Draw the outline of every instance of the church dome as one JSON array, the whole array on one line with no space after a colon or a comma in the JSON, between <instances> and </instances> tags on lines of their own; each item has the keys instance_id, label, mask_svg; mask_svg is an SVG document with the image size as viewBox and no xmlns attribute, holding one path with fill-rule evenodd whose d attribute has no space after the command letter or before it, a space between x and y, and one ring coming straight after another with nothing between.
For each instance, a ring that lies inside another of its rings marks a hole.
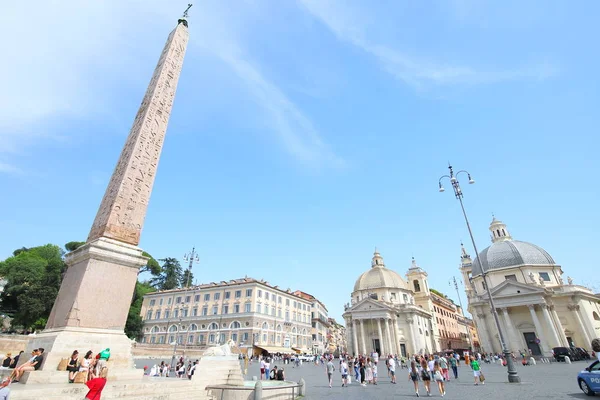
<instances>
[{"instance_id":1,"label":"church dome","mask_svg":"<svg viewBox=\"0 0 600 400\"><path fill-rule=\"evenodd\" d=\"M360 275L354 286L354 292L358 291L382 288L406 288L406 283L398 273L385 267L383 259L376 249L373 257L371 269Z\"/></svg>"},{"instance_id":2,"label":"church dome","mask_svg":"<svg viewBox=\"0 0 600 400\"><path fill-rule=\"evenodd\" d=\"M492 233L492 240L493 244L482 251L472 263L472 275L474 276L482 274L478 260L481 260L481 266L485 272L497 269L523 265L536 265L543 266L556 265L555 261L545 250L538 246L527 242L513 240L507 230L506 225L494 218L490 226L490 230Z\"/></svg>"}]
</instances>

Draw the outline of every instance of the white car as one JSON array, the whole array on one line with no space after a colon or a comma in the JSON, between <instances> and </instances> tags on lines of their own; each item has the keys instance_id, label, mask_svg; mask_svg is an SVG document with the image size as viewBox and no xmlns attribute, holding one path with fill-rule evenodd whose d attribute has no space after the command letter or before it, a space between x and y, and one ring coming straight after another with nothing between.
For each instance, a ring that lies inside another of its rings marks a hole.
<instances>
[{"instance_id":1,"label":"white car","mask_svg":"<svg viewBox=\"0 0 600 400\"><path fill-rule=\"evenodd\" d=\"M313 362L314 360L314 356L310 355L299 355L298 358L303 362Z\"/></svg>"}]
</instances>

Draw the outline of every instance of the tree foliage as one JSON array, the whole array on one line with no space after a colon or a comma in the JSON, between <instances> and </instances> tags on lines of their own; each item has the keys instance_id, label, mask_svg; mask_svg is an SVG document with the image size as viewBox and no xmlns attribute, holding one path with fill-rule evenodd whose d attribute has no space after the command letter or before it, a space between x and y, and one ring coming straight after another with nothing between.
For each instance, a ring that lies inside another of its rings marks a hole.
<instances>
[{"instance_id":1,"label":"tree foliage","mask_svg":"<svg viewBox=\"0 0 600 400\"><path fill-rule=\"evenodd\" d=\"M63 273L66 267L63 260L64 251L56 245L49 244L28 249L24 248L15 251L12 256L0 263L0 275L7 281L4 290L0 296L0 300L3 311L13 316L13 324L27 329L40 327L48 317L59 289Z\"/></svg>"},{"instance_id":2,"label":"tree foliage","mask_svg":"<svg viewBox=\"0 0 600 400\"><path fill-rule=\"evenodd\" d=\"M65 249L70 252L77 250L77 249L82 246L87 242L76 241L72 241L65 244Z\"/></svg>"},{"instance_id":3,"label":"tree foliage","mask_svg":"<svg viewBox=\"0 0 600 400\"><path fill-rule=\"evenodd\" d=\"M181 284L183 276L183 271L179 261L175 258L168 257L160 260L163 264L161 268L161 272L155 278L151 279L150 284L154 287L159 290L168 290L178 288Z\"/></svg>"},{"instance_id":4,"label":"tree foliage","mask_svg":"<svg viewBox=\"0 0 600 400\"><path fill-rule=\"evenodd\" d=\"M143 322L140 313L144 295L155 290L149 283L141 282L136 282L136 284L132 301L125 327L125 332L128 337L132 339L140 339L143 334Z\"/></svg>"},{"instance_id":5,"label":"tree foliage","mask_svg":"<svg viewBox=\"0 0 600 400\"><path fill-rule=\"evenodd\" d=\"M140 268L140 273L145 272L149 272L154 276L156 276L160 274L162 270L160 265L157 260L156 260L148 253L144 251L142 254L143 256L148 258L147 264L144 266Z\"/></svg>"}]
</instances>

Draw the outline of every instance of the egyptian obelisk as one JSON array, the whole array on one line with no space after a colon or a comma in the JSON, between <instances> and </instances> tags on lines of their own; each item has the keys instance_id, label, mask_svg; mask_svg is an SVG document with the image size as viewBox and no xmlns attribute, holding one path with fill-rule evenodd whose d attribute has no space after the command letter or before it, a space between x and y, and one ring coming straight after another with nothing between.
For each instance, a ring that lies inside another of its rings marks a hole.
<instances>
[{"instance_id":1,"label":"egyptian obelisk","mask_svg":"<svg viewBox=\"0 0 600 400\"><path fill-rule=\"evenodd\" d=\"M123 333L139 269L147 261L138 245L153 185L189 37L186 11L174 30L170 33L107 188L89 234L86 244L66 256L67 269L45 329L30 342L28 349L43 347L46 351L46 359L42 370L30 375L28 381L43 382L51 381L50 372L55 370L62 357L67 359L75 348L82 354L89 349L98 352L107 347L111 349L111 376L115 379L126 379L142 373L133 369L133 360L131 354L131 342Z\"/></svg>"}]
</instances>

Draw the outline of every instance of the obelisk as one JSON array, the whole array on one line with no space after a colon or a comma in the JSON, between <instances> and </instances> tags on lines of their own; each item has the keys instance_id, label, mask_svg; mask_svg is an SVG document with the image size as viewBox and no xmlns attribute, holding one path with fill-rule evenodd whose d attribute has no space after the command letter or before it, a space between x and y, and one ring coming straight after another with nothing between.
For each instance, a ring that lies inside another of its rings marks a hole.
<instances>
[{"instance_id":1,"label":"obelisk","mask_svg":"<svg viewBox=\"0 0 600 400\"><path fill-rule=\"evenodd\" d=\"M147 261L138 245L171 111L189 37L186 11L168 38L105 193L85 245L66 256L67 270L44 331L35 337L27 348L45 347L46 359L42 370L30 375L28 380L38 382L51 381L49 371L55 371L61 358L68 358L73 350L78 349L81 354L90 349L97 353L107 347L111 349L111 376L115 379L128 379L135 375L131 353L131 342L123 333L139 269Z\"/></svg>"}]
</instances>

